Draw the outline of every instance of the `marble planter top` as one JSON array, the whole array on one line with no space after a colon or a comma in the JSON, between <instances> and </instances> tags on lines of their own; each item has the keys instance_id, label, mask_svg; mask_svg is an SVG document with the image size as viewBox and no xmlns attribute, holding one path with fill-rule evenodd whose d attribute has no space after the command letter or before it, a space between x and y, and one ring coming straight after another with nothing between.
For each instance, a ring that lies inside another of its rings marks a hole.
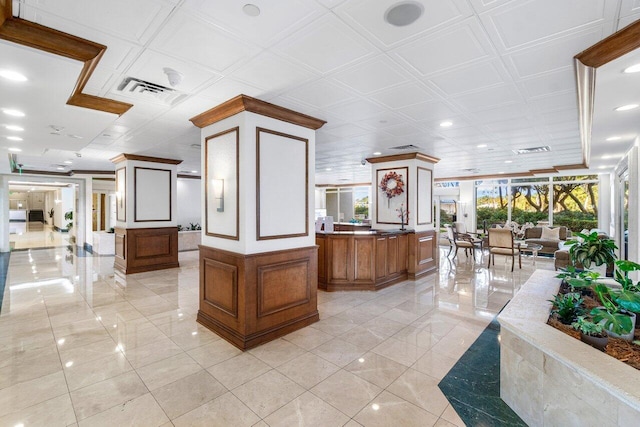
<instances>
[{"instance_id":1,"label":"marble planter top","mask_svg":"<svg viewBox=\"0 0 640 427\"><path fill-rule=\"evenodd\" d=\"M565 425L580 425L587 417L604 425L635 425L640 418L640 372L633 368L565 334L546 324L552 304L548 301L557 293L560 283L554 271L536 270L498 317L502 332L501 353L501 396L529 425L563 425L563 412L574 415L575 421Z\"/></svg>"}]
</instances>

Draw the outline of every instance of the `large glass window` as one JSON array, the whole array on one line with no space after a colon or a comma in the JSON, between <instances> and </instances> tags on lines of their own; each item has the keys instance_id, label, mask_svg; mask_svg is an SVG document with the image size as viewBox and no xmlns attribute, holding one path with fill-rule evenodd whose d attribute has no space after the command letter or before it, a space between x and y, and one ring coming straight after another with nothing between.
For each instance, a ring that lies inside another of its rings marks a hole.
<instances>
[{"instance_id":1,"label":"large glass window","mask_svg":"<svg viewBox=\"0 0 640 427\"><path fill-rule=\"evenodd\" d=\"M586 175L584 176L568 176L548 178L526 178L480 181L476 181L477 229L497 223L502 224L508 221L516 222L520 224L528 223L539 224L550 223L556 226L564 225L574 232L598 227L598 175ZM549 215L550 206L554 207Z\"/></svg>"},{"instance_id":2,"label":"large glass window","mask_svg":"<svg viewBox=\"0 0 640 427\"><path fill-rule=\"evenodd\" d=\"M493 224L503 224L507 221L508 215L509 194L508 189L508 180L497 180L495 181L476 181L476 209L477 229L484 229L489 227Z\"/></svg>"},{"instance_id":3,"label":"large glass window","mask_svg":"<svg viewBox=\"0 0 640 427\"><path fill-rule=\"evenodd\" d=\"M563 225L574 231L588 230L598 228L598 181L586 181L584 176L569 176L563 178L567 181L560 181L554 178L553 193L554 200L553 221L554 225Z\"/></svg>"}]
</instances>

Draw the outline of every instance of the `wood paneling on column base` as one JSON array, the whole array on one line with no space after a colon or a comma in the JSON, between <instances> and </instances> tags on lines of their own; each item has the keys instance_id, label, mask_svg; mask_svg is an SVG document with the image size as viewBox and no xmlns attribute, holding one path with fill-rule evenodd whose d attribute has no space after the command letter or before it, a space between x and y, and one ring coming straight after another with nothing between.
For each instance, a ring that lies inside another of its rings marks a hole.
<instances>
[{"instance_id":1,"label":"wood paneling on column base","mask_svg":"<svg viewBox=\"0 0 640 427\"><path fill-rule=\"evenodd\" d=\"M114 268L125 274L137 273L179 267L178 256L178 234L177 227L147 228L132 228L128 229L115 227L115 249Z\"/></svg>"},{"instance_id":2,"label":"wood paneling on column base","mask_svg":"<svg viewBox=\"0 0 640 427\"><path fill-rule=\"evenodd\" d=\"M421 277L437 269L438 263L437 258L438 254L437 239L435 229L422 232L412 233L409 236L409 259L408 278L413 279Z\"/></svg>"},{"instance_id":3,"label":"wood paneling on column base","mask_svg":"<svg viewBox=\"0 0 640 427\"><path fill-rule=\"evenodd\" d=\"M287 334L320 320L317 308L317 246L246 255L200 245L200 304L197 321L239 348L245 350Z\"/></svg>"}]
</instances>

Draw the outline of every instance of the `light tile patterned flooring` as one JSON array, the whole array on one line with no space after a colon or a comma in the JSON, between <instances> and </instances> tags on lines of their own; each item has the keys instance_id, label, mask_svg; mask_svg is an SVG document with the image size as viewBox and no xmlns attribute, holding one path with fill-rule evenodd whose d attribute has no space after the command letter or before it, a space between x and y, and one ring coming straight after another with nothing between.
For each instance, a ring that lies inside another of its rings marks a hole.
<instances>
[{"instance_id":1,"label":"light tile patterned flooring","mask_svg":"<svg viewBox=\"0 0 640 427\"><path fill-rule=\"evenodd\" d=\"M34 425L125 426L361 426L464 426L437 384L534 269L530 257L523 260L523 269L510 273L510 265L498 256L496 266L486 270L486 257L475 263L462 252L453 263L442 248L439 272L417 281L406 281L378 292L318 292L320 322L244 353L195 322L198 305L198 252L180 252L180 268L125 276L113 275L113 257L77 257L64 248L12 252L0 320L0 426ZM537 268L553 269L552 261L538 258Z\"/></svg>"}]
</instances>

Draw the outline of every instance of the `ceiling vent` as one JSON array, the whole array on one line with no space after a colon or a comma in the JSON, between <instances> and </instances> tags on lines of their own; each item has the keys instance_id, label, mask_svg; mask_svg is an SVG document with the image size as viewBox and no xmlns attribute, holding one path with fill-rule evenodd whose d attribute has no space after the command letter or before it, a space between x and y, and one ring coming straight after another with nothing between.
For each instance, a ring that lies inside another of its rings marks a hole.
<instances>
[{"instance_id":1,"label":"ceiling vent","mask_svg":"<svg viewBox=\"0 0 640 427\"><path fill-rule=\"evenodd\" d=\"M465 168L467 169L462 169L462 171L470 173L476 174L480 172L479 169L475 168Z\"/></svg>"},{"instance_id":2,"label":"ceiling vent","mask_svg":"<svg viewBox=\"0 0 640 427\"><path fill-rule=\"evenodd\" d=\"M398 146L394 147L390 147L390 149L397 150L417 150L421 149L419 147L412 144L410 144L406 145Z\"/></svg>"},{"instance_id":3,"label":"ceiling vent","mask_svg":"<svg viewBox=\"0 0 640 427\"><path fill-rule=\"evenodd\" d=\"M551 150L549 146L541 146L539 147L534 147L530 148L513 150L514 153L519 154L530 154L546 152L550 152Z\"/></svg>"},{"instance_id":4,"label":"ceiling vent","mask_svg":"<svg viewBox=\"0 0 640 427\"><path fill-rule=\"evenodd\" d=\"M186 95L174 89L132 77L125 77L118 86L117 90L127 96L133 96L137 98L144 98L153 101L159 101L167 105L171 105L187 96Z\"/></svg>"}]
</instances>

